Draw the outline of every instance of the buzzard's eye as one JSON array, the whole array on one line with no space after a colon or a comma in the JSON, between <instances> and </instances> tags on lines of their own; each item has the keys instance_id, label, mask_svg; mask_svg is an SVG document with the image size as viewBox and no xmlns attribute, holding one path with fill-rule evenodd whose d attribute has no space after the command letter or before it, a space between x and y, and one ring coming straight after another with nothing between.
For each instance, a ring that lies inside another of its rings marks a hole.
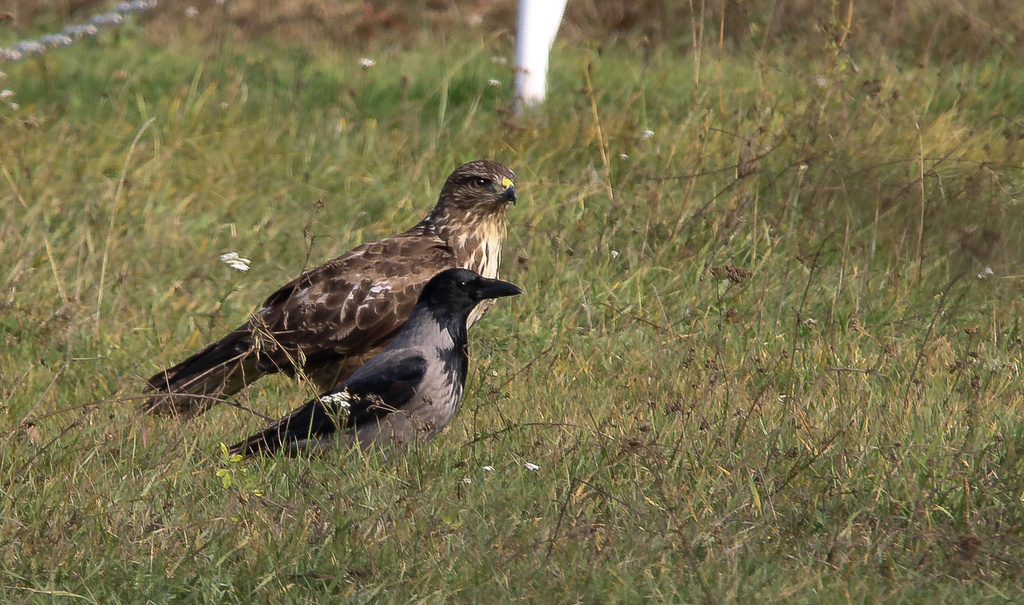
<instances>
[{"instance_id":1,"label":"buzzard's eye","mask_svg":"<svg viewBox=\"0 0 1024 605\"><path fill-rule=\"evenodd\" d=\"M484 187L489 183L486 179L479 177L473 177L470 181L471 187L479 189Z\"/></svg>"}]
</instances>

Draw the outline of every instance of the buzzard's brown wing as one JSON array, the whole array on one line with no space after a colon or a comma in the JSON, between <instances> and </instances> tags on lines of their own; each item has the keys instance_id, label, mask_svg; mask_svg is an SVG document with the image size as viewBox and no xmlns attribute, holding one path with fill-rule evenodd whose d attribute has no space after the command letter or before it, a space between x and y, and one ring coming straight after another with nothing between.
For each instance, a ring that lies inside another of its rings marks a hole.
<instances>
[{"instance_id":1,"label":"buzzard's brown wing","mask_svg":"<svg viewBox=\"0 0 1024 605\"><path fill-rule=\"evenodd\" d=\"M323 357L358 355L389 341L403 326L425 283L435 274L455 266L456 260L453 250L438 238L412 236L391 238L361 246L300 276L267 298L262 308L249 323L250 330L265 325L273 335L277 345L287 351L301 351L308 364L315 364ZM289 364L287 359L274 354L268 349L259 357L284 369Z\"/></svg>"},{"instance_id":2,"label":"buzzard's brown wing","mask_svg":"<svg viewBox=\"0 0 1024 605\"><path fill-rule=\"evenodd\" d=\"M262 375L281 371L292 373L301 366L325 389L333 386L399 333L414 305L424 284L434 275L456 265L455 253L444 241L432 236L408 234L362 245L307 272L271 294L248 322L172 368L158 373L149 380L149 386L158 392L145 405L146 410L191 415L205 411L217 401L216 397L233 394ZM351 359L353 368L345 367L345 359Z\"/></svg>"}]
</instances>

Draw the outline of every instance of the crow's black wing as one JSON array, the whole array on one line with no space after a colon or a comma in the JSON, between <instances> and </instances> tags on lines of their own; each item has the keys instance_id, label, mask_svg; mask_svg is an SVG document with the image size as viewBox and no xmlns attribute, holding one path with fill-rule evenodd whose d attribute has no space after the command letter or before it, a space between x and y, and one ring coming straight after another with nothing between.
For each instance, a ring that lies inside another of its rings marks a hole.
<instances>
[{"instance_id":1,"label":"crow's black wing","mask_svg":"<svg viewBox=\"0 0 1024 605\"><path fill-rule=\"evenodd\" d=\"M424 356L418 351L409 349L386 351L372 360L352 376L344 386L350 397L346 428L352 428L370 422L377 421L389 414L400 409L412 400L426 372L428 363Z\"/></svg>"},{"instance_id":2,"label":"crow's black wing","mask_svg":"<svg viewBox=\"0 0 1024 605\"><path fill-rule=\"evenodd\" d=\"M272 454L289 445L311 440L321 440L337 432L339 422L344 430L369 422L375 421L400 408L411 400L426 370L427 362L423 356L414 351L402 350L390 355L386 353L365 372L361 369L344 385L315 398L276 422L263 431L231 446L228 453L251 456L263 453Z\"/></svg>"}]
</instances>

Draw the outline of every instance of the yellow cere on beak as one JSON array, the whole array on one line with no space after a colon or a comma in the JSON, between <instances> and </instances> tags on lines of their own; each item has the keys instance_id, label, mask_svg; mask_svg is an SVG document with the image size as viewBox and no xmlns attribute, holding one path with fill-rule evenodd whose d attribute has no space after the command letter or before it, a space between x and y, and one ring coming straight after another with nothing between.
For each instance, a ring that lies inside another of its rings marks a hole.
<instances>
[{"instance_id":1,"label":"yellow cere on beak","mask_svg":"<svg viewBox=\"0 0 1024 605\"><path fill-rule=\"evenodd\" d=\"M502 184L503 189L507 189L513 185L514 184L512 180L511 180L507 177L503 177L501 184Z\"/></svg>"}]
</instances>

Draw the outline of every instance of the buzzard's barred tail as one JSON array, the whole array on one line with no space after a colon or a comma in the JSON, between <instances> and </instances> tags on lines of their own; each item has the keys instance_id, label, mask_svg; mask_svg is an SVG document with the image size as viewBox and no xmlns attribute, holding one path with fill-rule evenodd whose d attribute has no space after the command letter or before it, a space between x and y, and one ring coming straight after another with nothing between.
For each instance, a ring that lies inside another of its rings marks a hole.
<instances>
[{"instance_id":1,"label":"buzzard's barred tail","mask_svg":"<svg viewBox=\"0 0 1024 605\"><path fill-rule=\"evenodd\" d=\"M219 398L233 395L262 375L248 355L248 351L239 351L238 345L225 339L210 345L177 365L157 373L148 380L148 388L158 392L142 404L144 413L190 417L203 413L216 404Z\"/></svg>"},{"instance_id":2,"label":"buzzard's barred tail","mask_svg":"<svg viewBox=\"0 0 1024 605\"><path fill-rule=\"evenodd\" d=\"M237 454L246 457L251 457L262 454L272 455L283 449L289 455L295 455L299 453L310 453L327 449L333 434L337 429L332 413L325 408L318 397L263 431L229 447L229 454Z\"/></svg>"}]
</instances>

